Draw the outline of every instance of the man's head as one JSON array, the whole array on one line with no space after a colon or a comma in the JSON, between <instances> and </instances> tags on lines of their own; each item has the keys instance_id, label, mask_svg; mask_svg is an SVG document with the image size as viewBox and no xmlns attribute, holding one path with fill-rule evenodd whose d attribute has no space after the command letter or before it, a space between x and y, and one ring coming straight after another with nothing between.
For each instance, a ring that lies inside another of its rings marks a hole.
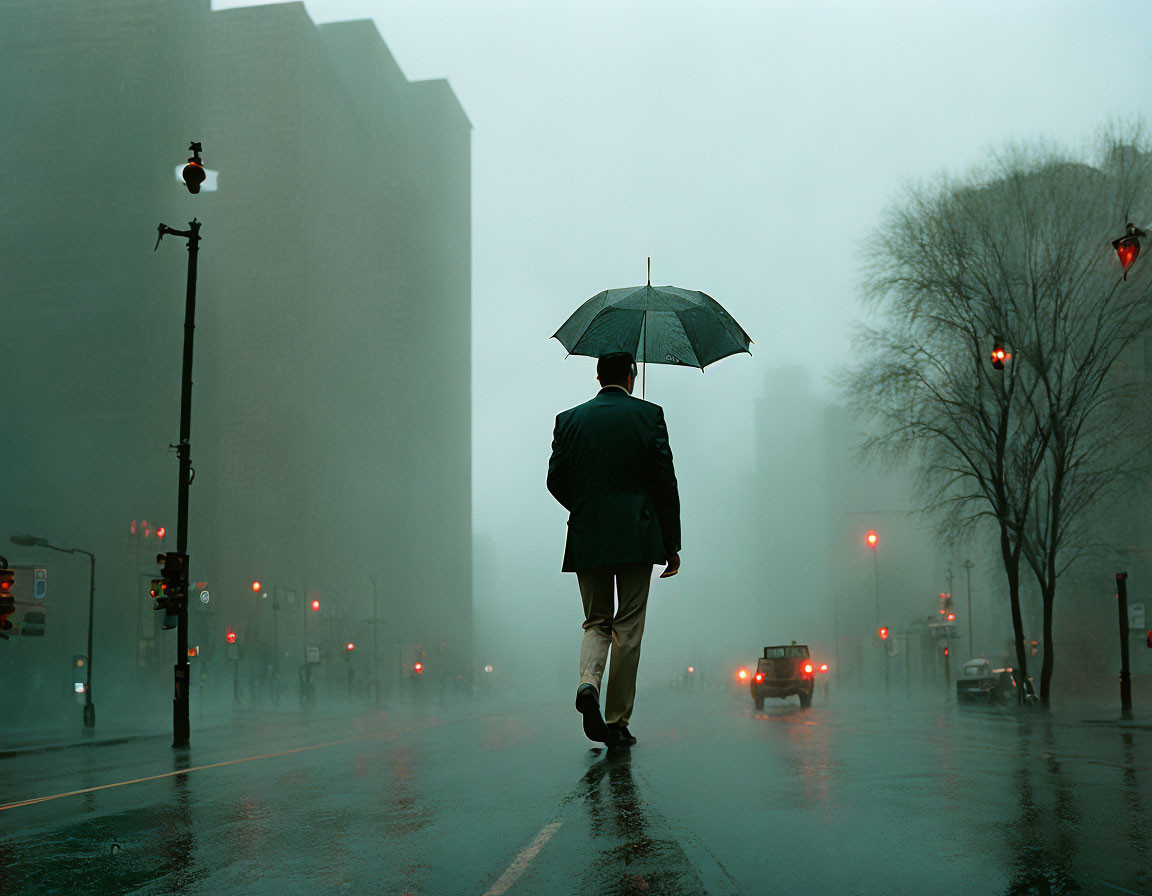
<instances>
[{"instance_id":1,"label":"man's head","mask_svg":"<svg viewBox=\"0 0 1152 896\"><path fill-rule=\"evenodd\" d=\"M616 352L599 357L597 365L597 377L602 386L616 385L625 388L630 394L633 390L637 370L635 362L631 354L627 352Z\"/></svg>"}]
</instances>

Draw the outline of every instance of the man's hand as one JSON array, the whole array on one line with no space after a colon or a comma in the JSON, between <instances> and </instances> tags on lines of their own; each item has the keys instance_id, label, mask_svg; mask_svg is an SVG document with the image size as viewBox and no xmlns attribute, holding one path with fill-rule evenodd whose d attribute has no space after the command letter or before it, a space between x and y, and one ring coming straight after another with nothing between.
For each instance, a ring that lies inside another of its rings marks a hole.
<instances>
[{"instance_id":1,"label":"man's hand","mask_svg":"<svg viewBox=\"0 0 1152 896\"><path fill-rule=\"evenodd\" d=\"M660 578L666 578L676 575L680 567L680 561L678 553L674 553L669 556L667 560L667 565L665 571L661 573Z\"/></svg>"}]
</instances>

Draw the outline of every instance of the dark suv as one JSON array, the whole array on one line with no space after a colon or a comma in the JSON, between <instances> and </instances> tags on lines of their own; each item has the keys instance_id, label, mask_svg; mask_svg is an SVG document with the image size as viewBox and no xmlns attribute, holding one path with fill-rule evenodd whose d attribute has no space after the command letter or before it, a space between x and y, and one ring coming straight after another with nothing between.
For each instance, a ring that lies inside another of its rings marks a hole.
<instances>
[{"instance_id":1,"label":"dark suv","mask_svg":"<svg viewBox=\"0 0 1152 896\"><path fill-rule=\"evenodd\" d=\"M784 698L794 694L798 695L801 708L810 708L814 686L814 668L807 645L792 644L765 647L763 657L757 660L757 670L750 683L750 689L756 709L763 710L765 697Z\"/></svg>"}]
</instances>

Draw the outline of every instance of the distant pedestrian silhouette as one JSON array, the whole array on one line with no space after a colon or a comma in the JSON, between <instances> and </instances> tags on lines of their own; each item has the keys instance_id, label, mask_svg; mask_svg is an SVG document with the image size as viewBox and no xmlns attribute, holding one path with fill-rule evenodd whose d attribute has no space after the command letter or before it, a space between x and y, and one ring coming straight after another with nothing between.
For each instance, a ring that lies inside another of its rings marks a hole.
<instances>
[{"instance_id":1,"label":"distant pedestrian silhouette","mask_svg":"<svg viewBox=\"0 0 1152 896\"><path fill-rule=\"evenodd\" d=\"M570 513L562 570L577 573L585 617L576 705L583 717L583 728L589 739L629 747L636 741L627 728L633 711L637 670L653 564L668 565L661 577L673 576L679 570L680 530L678 490L662 407L631 396L637 368L630 353L616 353L599 358L596 372L602 388L594 398L557 416L547 481L549 491ZM611 651L604 715L599 704L601 680Z\"/></svg>"}]
</instances>

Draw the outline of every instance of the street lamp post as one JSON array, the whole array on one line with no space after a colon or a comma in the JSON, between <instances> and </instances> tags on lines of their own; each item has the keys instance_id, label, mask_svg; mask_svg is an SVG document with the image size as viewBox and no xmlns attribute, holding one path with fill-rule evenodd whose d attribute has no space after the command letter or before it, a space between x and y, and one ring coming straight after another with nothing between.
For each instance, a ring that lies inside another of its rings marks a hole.
<instances>
[{"instance_id":1,"label":"street lamp post","mask_svg":"<svg viewBox=\"0 0 1152 896\"><path fill-rule=\"evenodd\" d=\"M875 592L876 614L876 623L879 628L881 623L880 614L879 580L878 563L878 535L875 530L869 530L866 534L865 538L868 548L872 552L874 563L874 576Z\"/></svg>"},{"instance_id":2,"label":"street lamp post","mask_svg":"<svg viewBox=\"0 0 1152 896\"><path fill-rule=\"evenodd\" d=\"M874 577L876 612L876 623L879 630L881 624L878 560L878 533L874 530L868 530L865 537L866 543L873 556L874 564ZM890 695L890 663L891 655L888 644L884 642L883 647L885 651L885 686L886 696Z\"/></svg>"},{"instance_id":3,"label":"street lamp post","mask_svg":"<svg viewBox=\"0 0 1152 896\"><path fill-rule=\"evenodd\" d=\"M50 544L47 539L28 535L10 537L10 541L16 545L41 547L64 553L86 555L90 562L90 581L85 696L83 715L83 728L95 729L95 709L92 697L92 665L95 579L95 555L91 552L77 548L65 548Z\"/></svg>"},{"instance_id":4,"label":"street lamp post","mask_svg":"<svg viewBox=\"0 0 1152 896\"><path fill-rule=\"evenodd\" d=\"M976 651L973 636L972 596L971 583L971 570L974 565L970 559L966 559L962 565L965 569L967 574L967 605L969 636L969 649L973 657L978 655Z\"/></svg>"},{"instance_id":5,"label":"street lamp post","mask_svg":"<svg viewBox=\"0 0 1152 896\"><path fill-rule=\"evenodd\" d=\"M192 386L193 344L195 321L197 263L200 223L194 217L186 231L175 230L162 223L158 225L157 249L164 235L178 236L187 239L188 259L182 369L179 442L176 447L179 464L178 479L177 554L187 556L189 486L194 475L190 458L190 418ZM177 659L174 671L173 718L173 748L188 747L190 738L189 710L188 619L187 600L177 607ZM199 184L203 179L199 156L200 144L192 143L193 156L185 170L184 177L191 193L199 192ZM188 565L185 561L182 574L188 578Z\"/></svg>"}]
</instances>

